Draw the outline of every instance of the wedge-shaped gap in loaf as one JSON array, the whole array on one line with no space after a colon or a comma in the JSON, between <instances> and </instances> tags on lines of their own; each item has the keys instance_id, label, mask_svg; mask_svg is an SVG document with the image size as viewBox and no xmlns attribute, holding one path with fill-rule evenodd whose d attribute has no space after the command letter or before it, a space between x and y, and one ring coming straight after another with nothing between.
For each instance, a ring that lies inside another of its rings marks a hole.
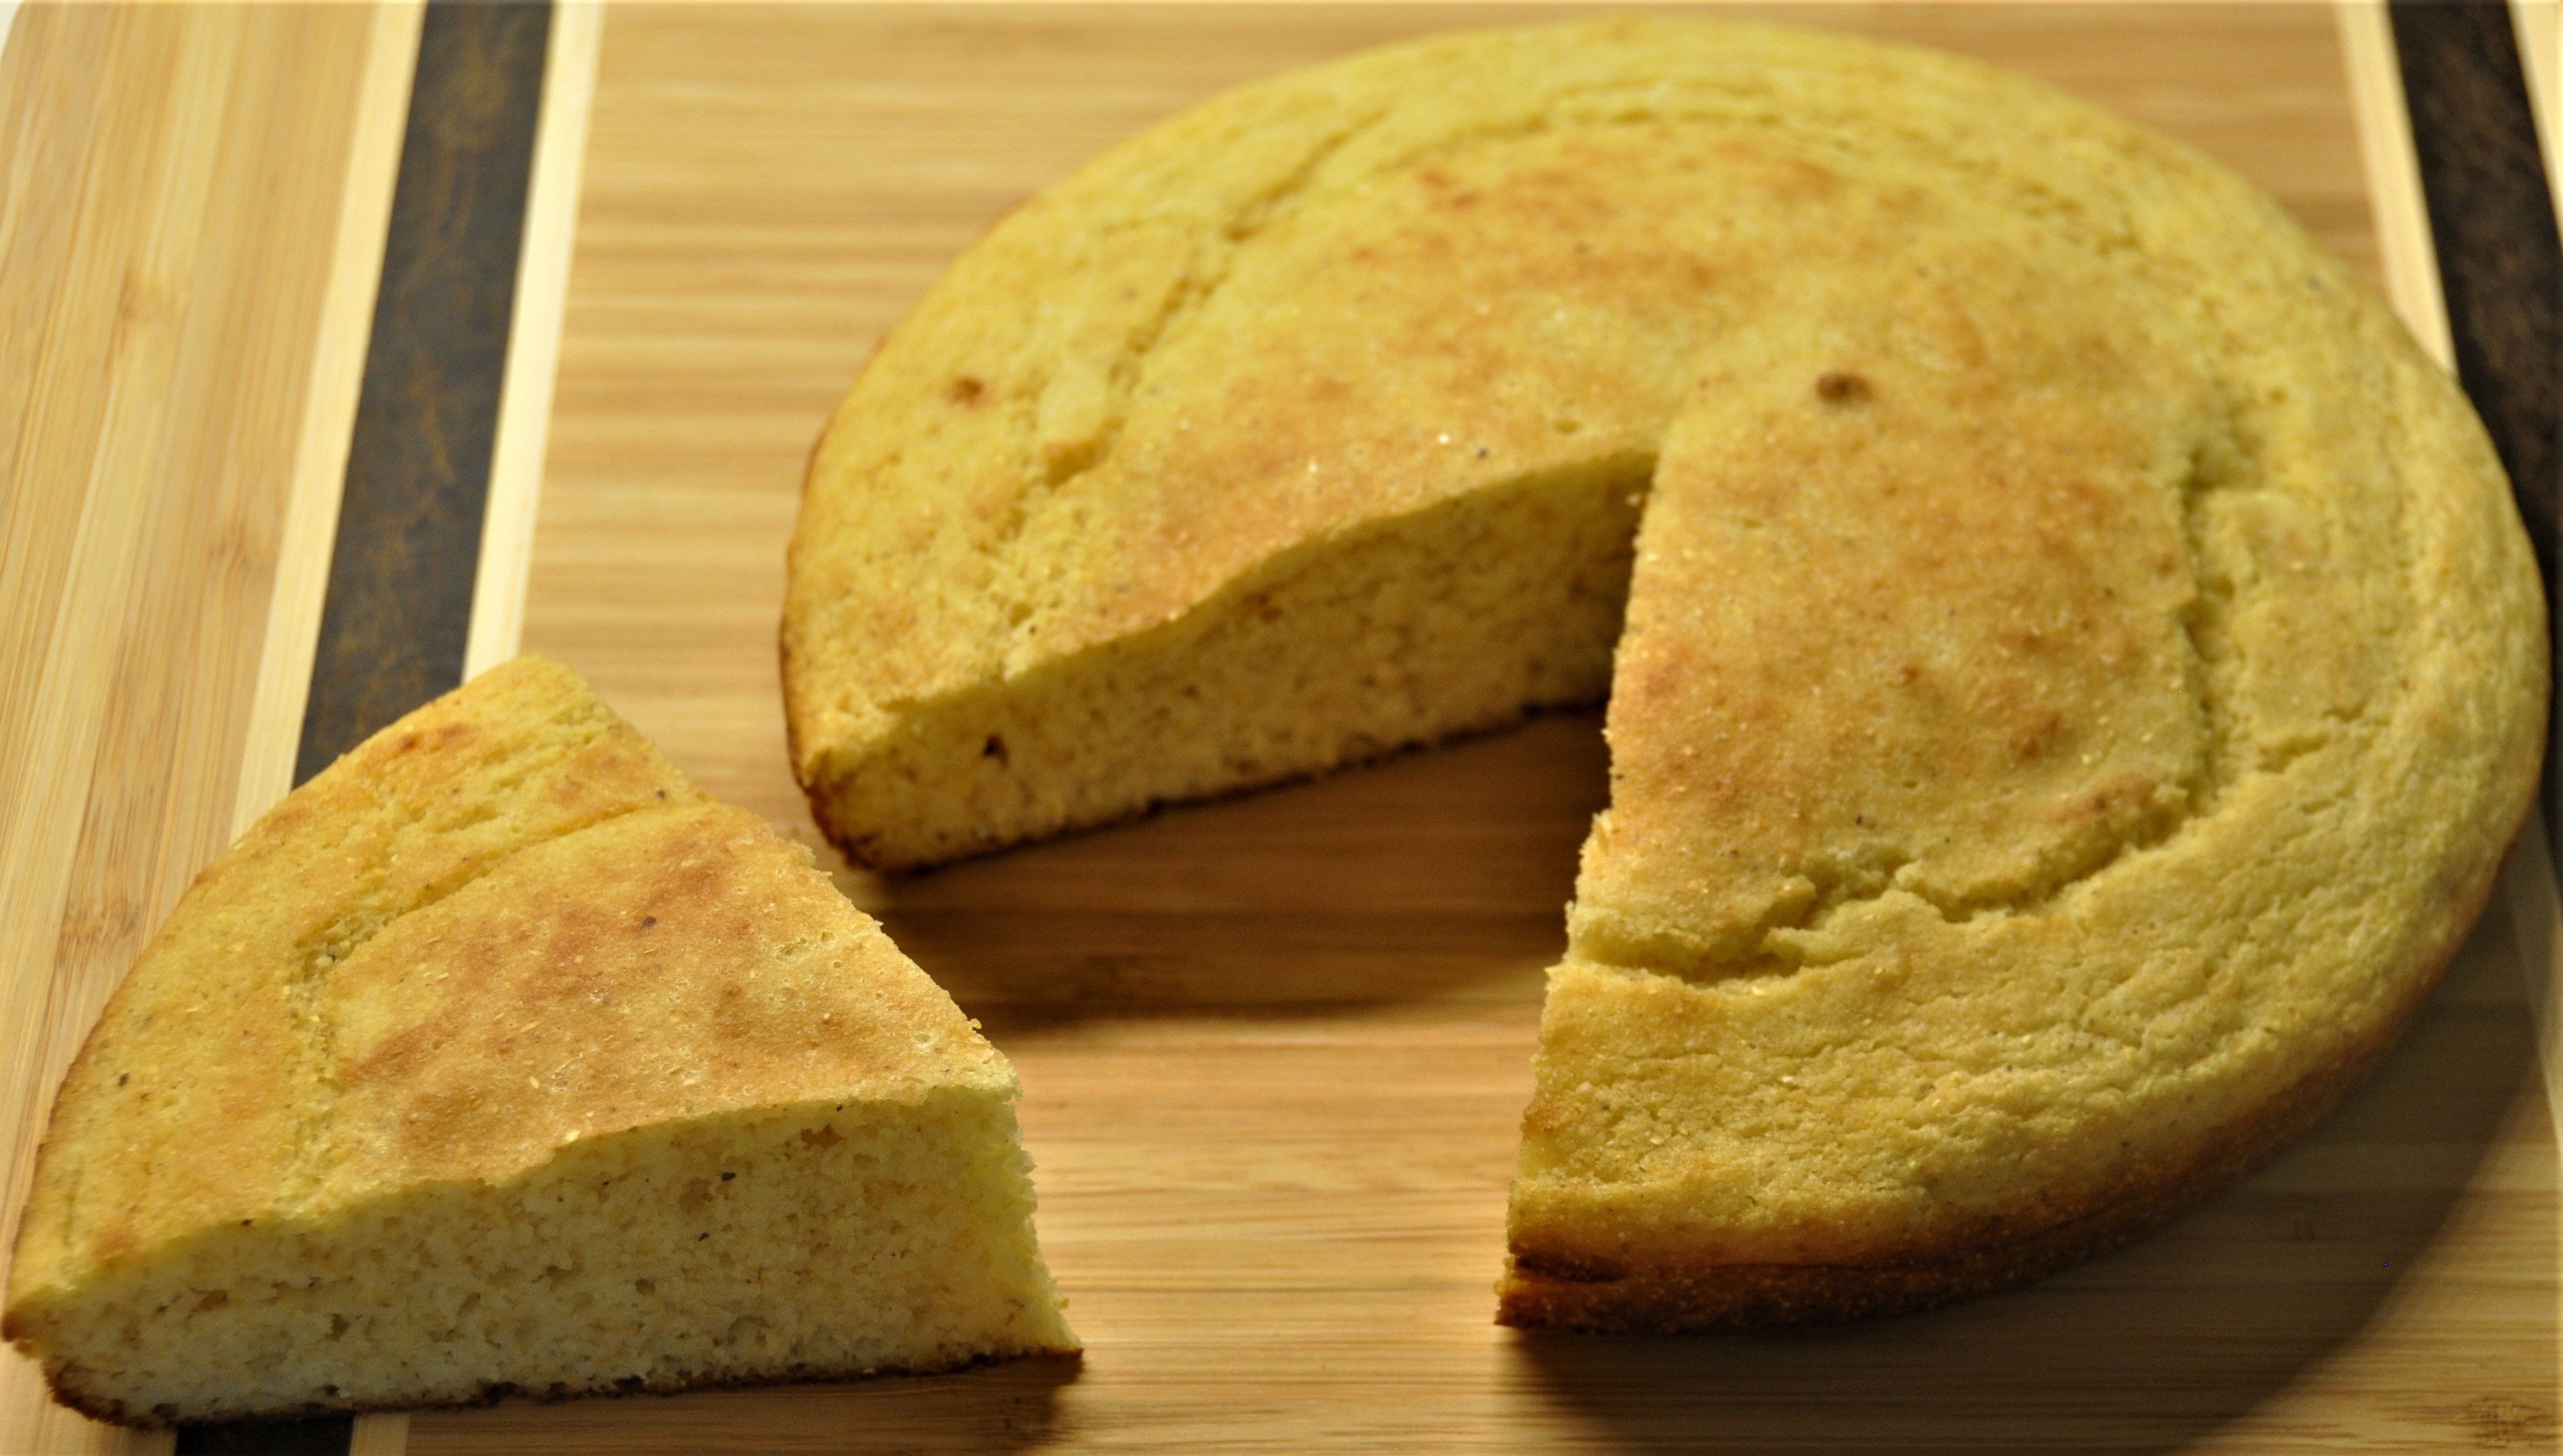
<instances>
[{"instance_id":1,"label":"wedge-shaped gap in loaf","mask_svg":"<svg viewBox=\"0 0 2563 1456\"><path fill-rule=\"evenodd\" d=\"M2178 833L2215 804L2233 760L2224 680L2233 656L2222 615L2245 570L2202 520L2209 498L2259 478L2236 445L2231 401L2201 375L2162 404L2120 401L2128 372L2074 331L2012 326L2006 371L1950 368L1918 324L1885 307L1861 313L1857 327L1880 336L1852 348L1785 342L1783 368L1711 371L1665 443L1612 692L1613 803L1586 848L1569 958L1701 982L1783 975L1887 949L1917 924L2029 911ZM1975 311L1924 291L1939 331L1965 337Z\"/></svg>"}]
</instances>

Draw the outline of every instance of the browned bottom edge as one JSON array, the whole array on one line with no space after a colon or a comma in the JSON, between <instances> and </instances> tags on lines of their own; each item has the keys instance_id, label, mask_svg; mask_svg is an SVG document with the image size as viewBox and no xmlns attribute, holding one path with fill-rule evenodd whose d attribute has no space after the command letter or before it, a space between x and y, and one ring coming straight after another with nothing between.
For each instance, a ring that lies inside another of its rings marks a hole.
<instances>
[{"instance_id":1,"label":"browned bottom edge","mask_svg":"<svg viewBox=\"0 0 2563 1456\"><path fill-rule=\"evenodd\" d=\"M172 1415L134 1412L118 1401L94 1400L48 1376L56 1400L92 1419L134 1429L166 1429L178 1425L228 1425L246 1422L286 1421L380 1413L486 1408L511 1398L547 1404L607 1397L675 1395L706 1390L848 1382L899 1376L931 1376L1002 1364L1046 1362L1062 1365L1064 1380L1083 1365L1083 1349L974 1354L943 1365L874 1366L860 1369L800 1365L782 1371L732 1375L681 1376L658 1382L634 1375L610 1385L575 1387L560 1385L529 1389L509 1382L490 1382L468 1396L444 1400L316 1402L258 1410L231 1411L213 1415Z\"/></svg>"}]
</instances>

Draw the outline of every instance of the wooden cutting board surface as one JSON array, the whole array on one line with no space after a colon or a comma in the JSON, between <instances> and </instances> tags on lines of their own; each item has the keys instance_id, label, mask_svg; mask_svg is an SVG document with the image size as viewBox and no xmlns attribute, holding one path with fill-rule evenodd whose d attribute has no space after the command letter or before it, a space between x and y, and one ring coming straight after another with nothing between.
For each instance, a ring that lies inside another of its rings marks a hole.
<instances>
[{"instance_id":1,"label":"wooden cutting board surface","mask_svg":"<svg viewBox=\"0 0 2563 1456\"><path fill-rule=\"evenodd\" d=\"M2554 1449L2558 1386L2558 1160L2524 958L2505 909L2487 916L2402 1049L2330 1124L2193 1215L2128 1249L2026 1290L1916 1317L1777 1338L1596 1339L1498 1331L1490 1299L1544 968L1559 951L1577 844L1606 792L1598 713L1584 711L1363 770L900 880L838 875L1018 1064L1046 1247L1088 1351L1082 1367L1018 1364L945 1377L420 1414L359 1439L423 1453L1120 1449L2164 1450L2269 1451ZM820 845L785 763L773 639L801 468L821 422L882 334L997 215L1115 140L1228 85L1422 31L1574 14L1540 7L631 8L604 17L522 604L523 645L571 662L709 790ZM2188 140L2247 174L2372 277L2387 273L2336 16L2317 6L1840 7L1761 13L1942 46L2041 76Z\"/></svg>"},{"instance_id":2,"label":"wooden cutting board surface","mask_svg":"<svg viewBox=\"0 0 2563 1456\"><path fill-rule=\"evenodd\" d=\"M1517 1336L1488 1320L1543 968L1558 952L1577 845L1606 789L1597 716L1576 713L1484 741L905 880L841 879L1019 1064L1045 1242L1089 1351L1082 1372L1004 1368L937 1382L416 1417L412 1450L688 1449L720 1430L803 1447L1590 1445L2334 1449L2346 1438L2425 1445L2551 1430L2555 1346L2553 1156L2513 956L2495 916L2406 1051L2339 1121L2242 1188L2155 1240L2030 1291L1920 1318L1779 1340L1629 1341ZM1140 126L1236 82L1429 29L1540 18L1518 8L929 12L617 12L605 29L524 641L576 664L708 788L819 843L785 767L772 646L782 556L813 432L872 348L947 263L1008 207ZM2318 8L2206 11L1829 9L1791 17L1934 43L2041 75L2191 140L2267 186L2333 247L2372 272L2379 260L2334 19Z\"/></svg>"}]
</instances>

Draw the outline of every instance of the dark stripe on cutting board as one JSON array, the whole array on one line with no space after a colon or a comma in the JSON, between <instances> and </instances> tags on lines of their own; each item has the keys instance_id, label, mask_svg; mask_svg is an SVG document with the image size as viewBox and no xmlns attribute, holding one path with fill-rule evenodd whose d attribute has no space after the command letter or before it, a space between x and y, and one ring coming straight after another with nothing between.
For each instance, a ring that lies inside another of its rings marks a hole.
<instances>
[{"instance_id":1,"label":"dark stripe on cutting board","mask_svg":"<svg viewBox=\"0 0 2563 1456\"><path fill-rule=\"evenodd\" d=\"M298 785L373 732L461 682L542 87L549 6L434 3L426 11L385 255L296 774Z\"/></svg>"},{"instance_id":2,"label":"dark stripe on cutting board","mask_svg":"<svg viewBox=\"0 0 2563 1456\"><path fill-rule=\"evenodd\" d=\"M549 3L488 5L432 0L425 11L387 240L295 775L297 786L373 732L461 682L543 82L550 17ZM341 1418L181 1427L177 1456L346 1456L355 1421Z\"/></svg>"},{"instance_id":3,"label":"dark stripe on cutting board","mask_svg":"<svg viewBox=\"0 0 2563 1456\"><path fill-rule=\"evenodd\" d=\"M2563 503L2563 252L2509 7L2503 3L2393 0L2392 26L2461 382L2480 415L2507 471L2538 557L2549 604L2557 599L2558 505ZM2549 731L2542 801L2549 850L2563 863L2563 775L2557 772L2557 745Z\"/></svg>"}]
</instances>

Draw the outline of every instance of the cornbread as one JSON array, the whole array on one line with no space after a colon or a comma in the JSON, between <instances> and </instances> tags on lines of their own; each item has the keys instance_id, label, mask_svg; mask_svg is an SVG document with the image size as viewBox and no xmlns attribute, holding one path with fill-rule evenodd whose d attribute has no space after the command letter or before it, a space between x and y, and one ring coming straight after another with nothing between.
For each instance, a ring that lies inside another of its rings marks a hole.
<instances>
[{"instance_id":1,"label":"cornbread","mask_svg":"<svg viewBox=\"0 0 2563 1456\"><path fill-rule=\"evenodd\" d=\"M874 865L910 867L1329 767L1608 693L1612 804L1586 843L1564 962L1551 975L1512 1207L1502 1320L1599 1328L1744 1326L1903 1309L2024 1279L2157 1223L2322 1114L2386 1047L2474 918L2532 791L2547 695L2543 605L2524 536L2478 423L2371 291L2249 185L2181 147L2038 85L1943 56L1759 27L1652 18L1438 38L1353 58L1221 97L1118 147L1002 221L883 344L819 444L794 544L782 652L796 770L830 835Z\"/></svg>"},{"instance_id":2,"label":"cornbread","mask_svg":"<svg viewBox=\"0 0 2563 1456\"><path fill-rule=\"evenodd\" d=\"M1012 1114L1013 1072L944 996L793 846L751 816L708 801L566 668L528 657L493 670L387 728L286 799L198 879L109 1003L59 1094L15 1250L6 1336L42 1364L60 1399L99 1418L144 1425L291 1413L952 1367L982 1359L1076 1350L1033 1236L1033 1196Z\"/></svg>"}]
</instances>

